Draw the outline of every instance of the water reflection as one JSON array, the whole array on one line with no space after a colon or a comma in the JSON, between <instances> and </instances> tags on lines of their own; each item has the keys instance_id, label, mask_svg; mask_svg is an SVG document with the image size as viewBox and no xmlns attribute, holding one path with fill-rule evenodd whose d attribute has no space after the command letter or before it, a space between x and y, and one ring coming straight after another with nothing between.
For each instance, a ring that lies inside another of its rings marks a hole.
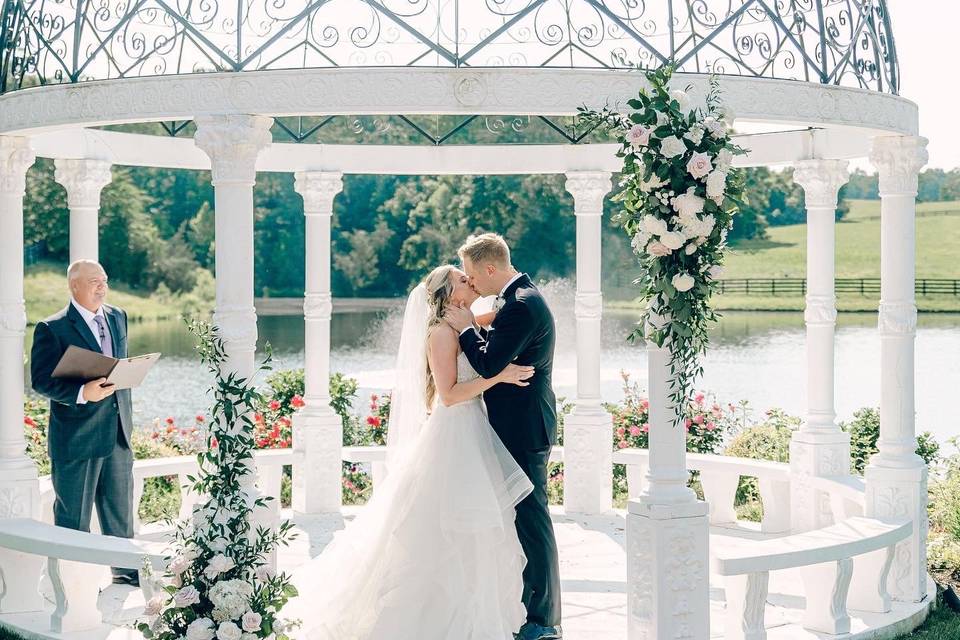
<instances>
[{"instance_id":1,"label":"water reflection","mask_svg":"<svg viewBox=\"0 0 960 640\"><path fill-rule=\"evenodd\" d=\"M748 400L759 411L776 405L800 416L805 412L806 378L804 327L802 313L727 312L712 331L712 347L705 361L701 388L715 392L722 401ZM186 419L207 407L207 374L194 358L193 341L181 321L132 324L130 334L130 353L161 351L165 355L135 396L135 420L141 424L163 415ZM960 314L923 314L919 317L916 346L917 370L916 377L918 428L933 431L940 441L959 433L948 401L960 386ZM393 360L398 341L402 303L401 299L383 309L334 313L332 320L332 368L358 378L364 393L391 387ZM874 313L839 315L836 346L836 404L839 418L847 420L858 407L879 405L879 340ZM635 321L635 312L606 310L602 324L603 364L600 388L605 399L613 401L621 397L621 370L625 371L644 384L647 358L643 349L624 342ZM555 377L558 394L574 397L576 382L575 334L572 287L563 283L546 292L557 317L558 337ZM275 369L303 366L303 317L262 317L259 321L260 348L269 340L275 355Z\"/></svg>"}]
</instances>

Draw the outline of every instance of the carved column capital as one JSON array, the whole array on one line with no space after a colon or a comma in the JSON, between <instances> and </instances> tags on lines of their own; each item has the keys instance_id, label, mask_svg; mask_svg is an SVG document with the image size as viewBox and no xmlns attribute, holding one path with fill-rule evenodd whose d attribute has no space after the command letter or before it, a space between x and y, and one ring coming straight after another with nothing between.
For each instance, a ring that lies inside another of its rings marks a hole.
<instances>
[{"instance_id":1,"label":"carved column capital","mask_svg":"<svg viewBox=\"0 0 960 640\"><path fill-rule=\"evenodd\" d=\"M875 138L869 160L878 171L880 195L916 195L918 188L918 174L928 160L927 138L915 136L885 136Z\"/></svg>"},{"instance_id":2,"label":"carved column capital","mask_svg":"<svg viewBox=\"0 0 960 640\"><path fill-rule=\"evenodd\" d=\"M100 207L100 195L103 188L111 182L111 163L105 160L91 159L69 159L57 158L55 162L55 180L64 187L67 193L68 207Z\"/></svg>"},{"instance_id":3,"label":"carved column capital","mask_svg":"<svg viewBox=\"0 0 960 640\"><path fill-rule=\"evenodd\" d=\"M295 174L295 190L304 198L304 215L320 215L331 216L333 211L333 205L336 195L342 191L343 185L341 172L324 171L300 171Z\"/></svg>"},{"instance_id":4,"label":"carved column capital","mask_svg":"<svg viewBox=\"0 0 960 640\"><path fill-rule=\"evenodd\" d=\"M576 216L601 216L603 208L602 206L604 197L610 192L612 186L610 173L601 171L571 171L566 173L565 189L574 197L574 207Z\"/></svg>"},{"instance_id":5,"label":"carved column capital","mask_svg":"<svg viewBox=\"0 0 960 640\"><path fill-rule=\"evenodd\" d=\"M602 318L602 293L580 293L578 292L575 297L575 317L579 319L588 318Z\"/></svg>"},{"instance_id":6,"label":"carved column capital","mask_svg":"<svg viewBox=\"0 0 960 640\"><path fill-rule=\"evenodd\" d=\"M330 320L332 316L332 295L328 292L326 293L306 293L304 300L304 311L305 319L310 320L318 319L319 320Z\"/></svg>"},{"instance_id":7,"label":"carved column capital","mask_svg":"<svg viewBox=\"0 0 960 640\"><path fill-rule=\"evenodd\" d=\"M25 178L27 170L32 166L35 160L35 155L32 150L28 139L23 137L0 136L0 193L22 197L25 192Z\"/></svg>"},{"instance_id":8,"label":"carved column capital","mask_svg":"<svg viewBox=\"0 0 960 640\"><path fill-rule=\"evenodd\" d=\"M254 185L256 177L256 162L259 152L273 141L270 131L273 121L270 117L247 115L207 115L195 117L197 129L193 142L211 158L212 184L240 183Z\"/></svg>"},{"instance_id":9,"label":"carved column capital","mask_svg":"<svg viewBox=\"0 0 960 640\"><path fill-rule=\"evenodd\" d=\"M848 161L841 160L816 159L800 161L795 167L793 176L794 182L800 185L804 191L807 207L830 208L836 208L838 191L849 179Z\"/></svg>"}]
</instances>

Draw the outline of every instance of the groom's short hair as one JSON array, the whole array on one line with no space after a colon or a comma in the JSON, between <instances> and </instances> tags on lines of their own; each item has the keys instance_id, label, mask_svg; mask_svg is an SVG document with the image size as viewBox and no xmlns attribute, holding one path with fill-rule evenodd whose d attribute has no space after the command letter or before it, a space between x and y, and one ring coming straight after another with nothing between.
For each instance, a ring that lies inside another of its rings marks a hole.
<instances>
[{"instance_id":1,"label":"groom's short hair","mask_svg":"<svg viewBox=\"0 0 960 640\"><path fill-rule=\"evenodd\" d=\"M473 265L492 263L501 268L507 268L511 264L509 247L501 235L494 233L485 233L478 235L471 235L459 249L458 254L461 260L468 258Z\"/></svg>"}]
</instances>

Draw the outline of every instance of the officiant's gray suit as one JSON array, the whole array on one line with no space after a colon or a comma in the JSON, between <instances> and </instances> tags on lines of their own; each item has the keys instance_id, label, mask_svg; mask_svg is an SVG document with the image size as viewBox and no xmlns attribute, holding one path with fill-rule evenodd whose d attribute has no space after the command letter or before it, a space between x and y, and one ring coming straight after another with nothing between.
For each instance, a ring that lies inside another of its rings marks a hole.
<instances>
[{"instance_id":1,"label":"officiant's gray suit","mask_svg":"<svg viewBox=\"0 0 960 640\"><path fill-rule=\"evenodd\" d=\"M133 490L131 438L133 428L131 393L129 389L118 391L98 402L83 402L81 392L84 380L55 378L51 375L64 352L72 345L120 358L127 357L127 315L122 309L104 304L97 313L99 320L88 310L83 310L90 319L85 319L76 302L72 301L63 310L38 323L35 329L31 354L31 379L33 389L50 400L50 417L48 433L48 448L52 466L51 475L55 493L54 516L56 525L89 532L93 506L96 506L102 534L122 537L133 537ZM130 571L114 569L114 575L129 575Z\"/></svg>"}]
</instances>

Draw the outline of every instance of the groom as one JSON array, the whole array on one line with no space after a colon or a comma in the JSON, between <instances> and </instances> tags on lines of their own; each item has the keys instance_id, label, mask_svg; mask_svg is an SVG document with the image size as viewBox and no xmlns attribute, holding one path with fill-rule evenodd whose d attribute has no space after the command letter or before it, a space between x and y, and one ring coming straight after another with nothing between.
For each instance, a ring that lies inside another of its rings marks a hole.
<instances>
[{"instance_id":1,"label":"groom","mask_svg":"<svg viewBox=\"0 0 960 640\"><path fill-rule=\"evenodd\" d=\"M557 546L548 507L547 488L548 464L552 445L556 444L556 401L552 388L552 370L555 341L554 319L543 297L526 274L518 273L511 264L509 247L500 235L490 233L472 237L457 251L473 288L481 295L497 295L495 306L497 314L488 332L476 328L470 309L451 308L444 317L459 334L460 345L474 369L485 378L495 377L510 363L533 366L535 373L528 386L496 385L484 393L490 424L534 485L534 491L517 505L516 531L528 561L523 573L524 586L523 601L527 611L527 621L516 636L520 640L554 640L562 638L560 587Z\"/></svg>"}]
</instances>

